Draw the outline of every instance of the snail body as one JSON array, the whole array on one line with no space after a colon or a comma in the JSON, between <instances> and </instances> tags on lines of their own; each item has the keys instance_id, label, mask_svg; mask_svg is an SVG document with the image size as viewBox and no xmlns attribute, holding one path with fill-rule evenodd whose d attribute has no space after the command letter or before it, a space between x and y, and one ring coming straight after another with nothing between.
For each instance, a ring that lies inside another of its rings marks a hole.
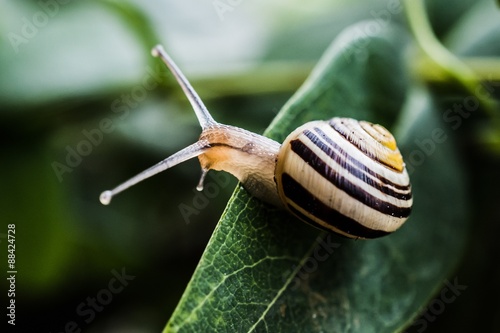
<instances>
[{"instance_id":1,"label":"snail body","mask_svg":"<svg viewBox=\"0 0 500 333\"><path fill-rule=\"evenodd\" d=\"M288 135L282 144L265 137L237 127L221 124L214 120L188 81L160 45L153 49L153 55L161 57L178 81L192 105L202 128L202 132L198 141L141 173L110 191L103 192L100 197L102 204L108 204L113 196L131 186L153 175L193 157L198 157L203 173L196 189L203 190L203 182L208 170L224 170L234 175L252 195L263 201L284 208L303 221L319 228L352 238L377 238L397 230L408 218L412 205L411 185L403 160L392 134L382 126L347 118L333 118L327 121L314 121L304 124Z\"/></svg>"}]
</instances>

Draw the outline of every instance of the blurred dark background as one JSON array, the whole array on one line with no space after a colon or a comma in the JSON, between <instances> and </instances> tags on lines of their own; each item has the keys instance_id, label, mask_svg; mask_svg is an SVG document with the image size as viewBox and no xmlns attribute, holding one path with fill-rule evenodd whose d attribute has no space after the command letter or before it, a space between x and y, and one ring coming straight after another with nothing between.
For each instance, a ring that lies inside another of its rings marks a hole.
<instances>
[{"instance_id":1,"label":"blurred dark background","mask_svg":"<svg viewBox=\"0 0 500 333\"><path fill-rule=\"evenodd\" d=\"M298 1L159 1L19 1L2 1L0 15L0 114L1 176L0 195L2 268L7 260L7 224L16 225L16 327L19 332L63 332L74 325L84 332L158 332L162 330L180 297L236 184L234 177L218 174L207 181L213 192L195 192L200 170L197 160L187 162L134 187L116 198L110 206L102 206L98 199L100 192L116 185L196 140L201 131L190 106L177 85L158 59L151 57L150 50L157 42L163 45L187 76L217 120L261 133L302 82L328 45L343 28L364 19L375 19L390 1L317 1L305 4ZM470 245L457 275L460 282L468 286L468 290L429 326L426 331L445 331L451 327L466 327L484 316L494 318L500 307L485 307L486 301L499 295L494 284L487 291L480 286L496 283L498 276L498 247L493 238L499 232L498 192L493 188L500 185L497 126L481 122L478 126L467 126L463 131L464 162L474 176L469 188L477 194L474 206ZM441 1L429 2L428 9L437 35L450 42L458 53L467 54L476 47L473 42L461 49L457 39L479 39L478 26L473 24L482 5L491 1ZM485 32L478 44L486 57L499 57L497 42L488 35L500 31L500 19L495 25L483 27ZM405 27L403 12L389 19ZM8 286L2 282L2 295ZM476 131L480 124L485 132Z\"/></svg>"}]
</instances>

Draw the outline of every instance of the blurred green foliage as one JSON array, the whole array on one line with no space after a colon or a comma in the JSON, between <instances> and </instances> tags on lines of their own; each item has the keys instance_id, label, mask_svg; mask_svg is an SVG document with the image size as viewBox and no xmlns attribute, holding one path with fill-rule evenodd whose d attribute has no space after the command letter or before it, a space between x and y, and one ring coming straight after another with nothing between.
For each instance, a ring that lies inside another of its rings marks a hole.
<instances>
[{"instance_id":1,"label":"blurred green foliage","mask_svg":"<svg viewBox=\"0 0 500 333\"><path fill-rule=\"evenodd\" d=\"M0 83L1 171L0 210L2 214L0 249L6 254L6 224L16 223L17 286L16 293L18 331L62 332L72 320L85 332L139 331L156 333L162 329L177 304L236 182L232 179L219 188L219 194L200 203L195 188L200 172L196 161L187 162L122 194L108 208L99 205L98 194L195 141L200 132L192 111L175 83L148 53L153 44L162 43L189 78L217 120L262 133L278 111L298 87L329 44L343 28L366 19L375 19L392 1L317 1L304 7L301 1L239 2L222 12L211 1L90 1L82 2L57 0L27 1L5 0L0 15ZM477 111L456 132L460 139L459 153L467 170L472 203L469 244L456 275L468 290L428 325L426 332L494 328L498 306L491 306L500 295L495 286L500 276L497 261L500 214L498 210L500 127L497 116ZM454 54L465 58L493 88L493 95L499 98L500 15L492 0L428 1L427 9L436 35ZM415 81L423 81L431 90L442 113L467 96L456 84L421 66L422 55L413 46L406 56ZM109 294L110 282L123 267L133 279L119 292ZM90 309L91 298L113 295L93 316L81 314L83 309ZM199 214L184 216L178 207L182 204L198 207ZM389 17L392 23L408 30L404 13ZM2 293L8 286L2 282Z\"/></svg>"}]
</instances>

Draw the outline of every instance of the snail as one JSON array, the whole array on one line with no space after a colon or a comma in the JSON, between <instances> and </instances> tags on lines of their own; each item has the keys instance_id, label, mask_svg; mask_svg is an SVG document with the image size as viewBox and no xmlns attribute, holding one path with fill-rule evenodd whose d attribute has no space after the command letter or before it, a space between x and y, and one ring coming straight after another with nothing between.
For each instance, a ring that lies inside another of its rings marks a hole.
<instances>
[{"instance_id":1,"label":"snail","mask_svg":"<svg viewBox=\"0 0 500 333\"><path fill-rule=\"evenodd\" d=\"M109 191L104 191L100 197L101 204L107 205L116 194L145 179L194 157L198 157L202 170L197 189L202 190L205 177L210 169L227 171L235 176L249 193L263 201L286 209L301 220L318 228L352 238L372 239L395 232L407 219L411 211L413 201L409 176L393 135L383 126L347 118L333 118L329 120L308 122L295 130L281 144L271 139L240 128L219 123L215 121L187 79L161 46L157 45L152 50L153 56L160 57L173 74L191 103L202 129L199 140Z\"/></svg>"}]
</instances>

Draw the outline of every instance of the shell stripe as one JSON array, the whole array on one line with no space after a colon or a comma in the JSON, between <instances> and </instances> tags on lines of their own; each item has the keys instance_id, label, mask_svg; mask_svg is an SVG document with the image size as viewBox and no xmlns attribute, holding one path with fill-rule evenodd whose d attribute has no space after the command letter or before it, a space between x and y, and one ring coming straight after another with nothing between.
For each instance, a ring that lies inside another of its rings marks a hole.
<instances>
[{"instance_id":1,"label":"shell stripe","mask_svg":"<svg viewBox=\"0 0 500 333\"><path fill-rule=\"evenodd\" d=\"M287 173L282 173L282 181L283 189L288 198L291 202L309 213L306 215L289 203L286 203L288 208L296 215L304 221L314 226L330 231L335 231L346 236L366 238L375 238L385 236L391 232L381 230L371 229L344 215L320 201L311 193ZM312 219L308 215L314 216L324 222L323 225Z\"/></svg>"},{"instance_id":2,"label":"shell stripe","mask_svg":"<svg viewBox=\"0 0 500 333\"><path fill-rule=\"evenodd\" d=\"M332 120L327 123L331 126L332 130L333 129L337 132L348 142L352 144L366 155L372 159L378 162L395 171L399 172L402 170L397 170L390 164L382 158L376 154L367 149L366 145L361 145L354 141L350 139L349 133L360 133L364 132L364 131L358 122L351 123L347 122L337 122Z\"/></svg>"},{"instance_id":3,"label":"shell stripe","mask_svg":"<svg viewBox=\"0 0 500 333\"><path fill-rule=\"evenodd\" d=\"M400 217L405 217L409 216L411 209L407 207L403 207L397 206L389 202L383 200L369 193L363 188L352 183L342 175L331 167L328 163L323 160L302 141L299 139L290 141L291 150L297 154L301 159L312 167L315 171L332 184L346 193L353 198L363 203L367 206L384 214ZM332 158L336 156L332 150L316 138L316 142L312 142ZM346 161L340 161L339 166L345 170Z\"/></svg>"},{"instance_id":4,"label":"shell stripe","mask_svg":"<svg viewBox=\"0 0 500 333\"><path fill-rule=\"evenodd\" d=\"M412 198L411 187L409 184L403 185L397 184L377 173L358 160L349 155L348 153L337 144L325 133L316 126L313 130L334 149L339 153L337 154L328 147L321 145L321 142L315 134L308 130L304 131L304 135L306 136L323 151L343 167L351 174L373 187L390 196L403 200L408 200ZM372 178L366 176L367 173L381 182L379 183L375 182ZM395 191L391 188L394 188L404 192ZM352 165L346 162L349 161Z\"/></svg>"},{"instance_id":5,"label":"shell stripe","mask_svg":"<svg viewBox=\"0 0 500 333\"><path fill-rule=\"evenodd\" d=\"M354 164L352 161L360 162L367 169L372 171L365 174L365 178L370 178L384 186L392 189L397 192L411 194L411 187L406 169L404 168L400 171L396 171L370 158L352 143L345 140L345 138L326 123L315 126L325 133L326 137L319 136L323 143L333 149L332 143L340 148L350 157L346 158L346 164ZM385 195L373 187L369 187L365 186L364 181L356 178L340 168L339 172L344 175L355 184L357 184L376 196L391 202L399 206L406 206L408 207L412 205L412 199L404 200L396 199L393 197ZM301 139L319 156L324 160L329 161L337 168L334 162L328 155L315 145L308 143L310 141L302 134ZM374 153L379 155L383 158L385 149L377 151L379 147L373 146ZM364 139L357 142L363 146ZM309 129L314 133L316 133L313 126ZM372 175L381 175L380 179ZM366 145L372 145L368 141ZM352 138L355 142L357 138Z\"/></svg>"}]
</instances>

